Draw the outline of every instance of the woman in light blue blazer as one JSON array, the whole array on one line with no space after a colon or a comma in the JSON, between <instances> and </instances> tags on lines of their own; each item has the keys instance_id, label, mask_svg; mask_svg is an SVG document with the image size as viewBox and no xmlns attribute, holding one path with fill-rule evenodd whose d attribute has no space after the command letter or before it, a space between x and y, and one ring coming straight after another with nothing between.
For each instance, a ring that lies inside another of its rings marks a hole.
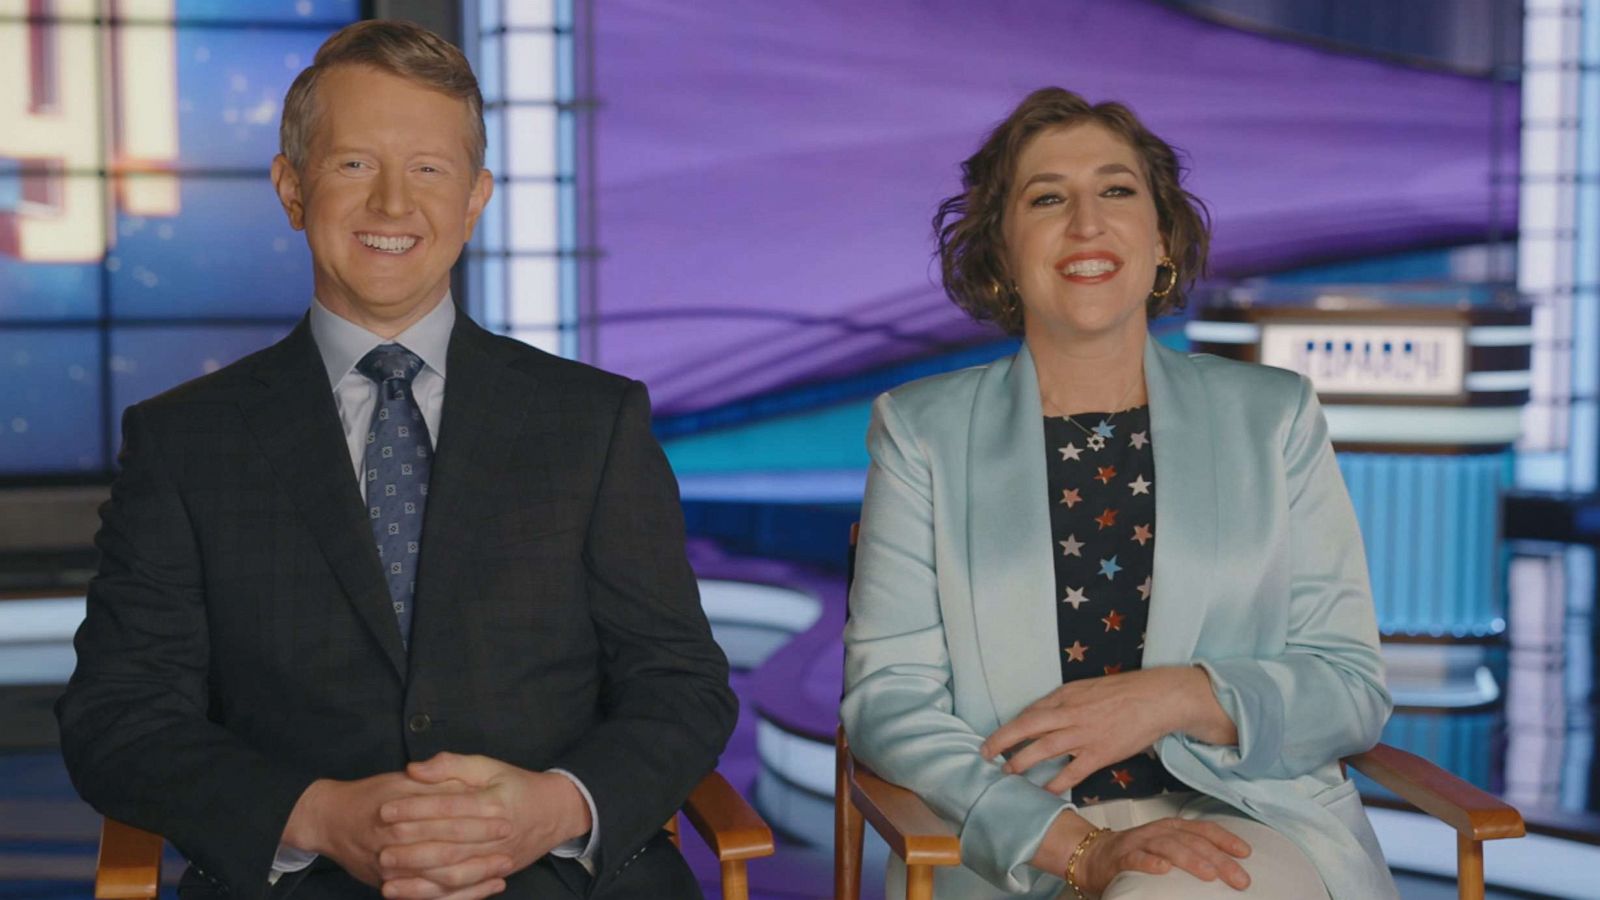
<instances>
[{"instance_id":1,"label":"woman in light blue blazer","mask_svg":"<svg viewBox=\"0 0 1600 900\"><path fill-rule=\"evenodd\" d=\"M1209 232L1202 206L1180 186L1176 154L1119 103L1093 105L1054 87L1031 94L964 165L963 191L944 203L936 220L946 292L967 311L1024 338L1013 358L908 384L877 399L868 440L871 458L846 643L846 690L840 713L856 756L883 776L914 791L959 829L964 866L938 872L935 894L956 899L1005 895L1128 898L1235 896L1377 900L1398 896L1356 792L1337 760L1373 746L1390 711L1360 536L1315 395L1306 380L1287 371L1170 351L1149 338L1147 319L1175 307L1204 264ZM903 868L891 861L890 897L903 892Z\"/></svg>"}]
</instances>

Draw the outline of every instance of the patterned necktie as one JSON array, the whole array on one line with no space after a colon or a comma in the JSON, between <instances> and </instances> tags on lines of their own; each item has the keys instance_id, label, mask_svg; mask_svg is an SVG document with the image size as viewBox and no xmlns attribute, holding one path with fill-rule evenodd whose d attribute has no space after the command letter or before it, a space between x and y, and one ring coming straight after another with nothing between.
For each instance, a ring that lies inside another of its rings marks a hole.
<instances>
[{"instance_id":1,"label":"patterned necktie","mask_svg":"<svg viewBox=\"0 0 1600 900\"><path fill-rule=\"evenodd\" d=\"M380 385L378 401L366 441L364 460L364 486L370 520L403 640L408 646L421 538L431 462L431 444L425 420L413 395L412 382L424 364L418 356L398 344L388 343L372 349L356 366L356 370Z\"/></svg>"}]
</instances>

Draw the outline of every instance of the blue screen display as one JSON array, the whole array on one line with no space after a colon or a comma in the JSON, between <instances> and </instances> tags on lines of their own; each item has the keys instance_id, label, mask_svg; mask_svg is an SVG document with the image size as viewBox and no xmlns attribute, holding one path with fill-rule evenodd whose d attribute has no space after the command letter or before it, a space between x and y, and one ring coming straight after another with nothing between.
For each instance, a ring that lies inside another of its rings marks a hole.
<instances>
[{"instance_id":1,"label":"blue screen display","mask_svg":"<svg viewBox=\"0 0 1600 900\"><path fill-rule=\"evenodd\" d=\"M7 386L0 398L0 475L10 476L37 473L84 473L102 471L107 465L102 439L101 335L89 329L0 329L0 372Z\"/></svg>"},{"instance_id":2,"label":"blue screen display","mask_svg":"<svg viewBox=\"0 0 1600 900\"><path fill-rule=\"evenodd\" d=\"M264 173L278 150L282 100L297 74L310 63L327 34L320 31L266 29L180 28L177 33L178 83L179 169L246 168Z\"/></svg>"},{"instance_id":3,"label":"blue screen display","mask_svg":"<svg viewBox=\"0 0 1600 900\"><path fill-rule=\"evenodd\" d=\"M278 326L244 326L118 327L110 333L111 407L119 412L115 419L112 446L120 445L120 410L132 404L160 393L174 386L214 371L284 337L292 326L293 322Z\"/></svg>"},{"instance_id":4,"label":"blue screen display","mask_svg":"<svg viewBox=\"0 0 1600 900\"><path fill-rule=\"evenodd\" d=\"M188 178L181 180L181 212L171 217L119 217L117 243L108 258L111 315L115 318L258 318L264 316L297 317L308 305L311 290L310 257L303 235L291 229L270 182L262 178Z\"/></svg>"},{"instance_id":5,"label":"blue screen display","mask_svg":"<svg viewBox=\"0 0 1600 900\"><path fill-rule=\"evenodd\" d=\"M27 143L0 139L0 368L9 388L0 394L0 479L109 475L112 470L123 408L225 364L281 338L304 312L312 290L309 255L302 235L290 229L267 174L278 143L283 95L329 34L360 15L357 0L176 0L172 24L133 16L119 26L64 16L65 28L0 14L0 30L41 29L12 42L48 48L43 62L0 61L0 77L21 78L26 89L63 107L59 121L79 123L53 138L58 121L42 118L0 124L28 137ZM124 39L161 59L133 63L95 48ZM144 111L133 126L129 103ZM147 153L126 152L140 140Z\"/></svg>"}]
</instances>

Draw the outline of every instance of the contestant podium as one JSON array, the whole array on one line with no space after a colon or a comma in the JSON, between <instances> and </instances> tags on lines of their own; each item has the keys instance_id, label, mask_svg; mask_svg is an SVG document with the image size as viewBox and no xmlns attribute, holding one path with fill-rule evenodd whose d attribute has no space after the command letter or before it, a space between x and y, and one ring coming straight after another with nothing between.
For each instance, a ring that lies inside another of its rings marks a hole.
<instances>
[{"instance_id":1,"label":"contestant podium","mask_svg":"<svg viewBox=\"0 0 1600 900\"><path fill-rule=\"evenodd\" d=\"M1531 314L1511 289L1475 284L1413 286L1248 284L1220 293L1185 329L1194 350L1296 370L1310 378L1322 402L1340 465L1362 529L1396 711L1383 740L1427 757L1483 788L1500 790L1501 688L1505 678L1506 556L1500 533L1501 495L1512 479L1512 457L1531 383Z\"/></svg>"}]
</instances>

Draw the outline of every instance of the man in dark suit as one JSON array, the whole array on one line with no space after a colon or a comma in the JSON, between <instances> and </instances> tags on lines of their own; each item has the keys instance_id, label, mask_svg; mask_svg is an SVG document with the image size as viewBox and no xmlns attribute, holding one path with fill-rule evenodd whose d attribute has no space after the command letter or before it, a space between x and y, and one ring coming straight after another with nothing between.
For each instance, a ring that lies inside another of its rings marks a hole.
<instances>
[{"instance_id":1,"label":"man in dark suit","mask_svg":"<svg viewBox=\"0 0 1600 900\"><path fill-rule=\"evenodd\" d=\"M510 897L699 897L692 874L659 829L721 752L736 716L724 656L712 640L683 551L682 518L671 473L651 431L643 386L487 333L453 308L448 275L491 193L478 88L464 57L439 37L405 23L362 22L330 38L288 94L273 180L292 225L307 232L316 287L310 315L281 343L126 411L122 465L97 540L103 559L77 639L78 667L57 709L68 767L81 794L103 813L164 835L191 859L181 896L333 898L377 897L475 899L504 891Z\"/></svg>"}]
</instances>

